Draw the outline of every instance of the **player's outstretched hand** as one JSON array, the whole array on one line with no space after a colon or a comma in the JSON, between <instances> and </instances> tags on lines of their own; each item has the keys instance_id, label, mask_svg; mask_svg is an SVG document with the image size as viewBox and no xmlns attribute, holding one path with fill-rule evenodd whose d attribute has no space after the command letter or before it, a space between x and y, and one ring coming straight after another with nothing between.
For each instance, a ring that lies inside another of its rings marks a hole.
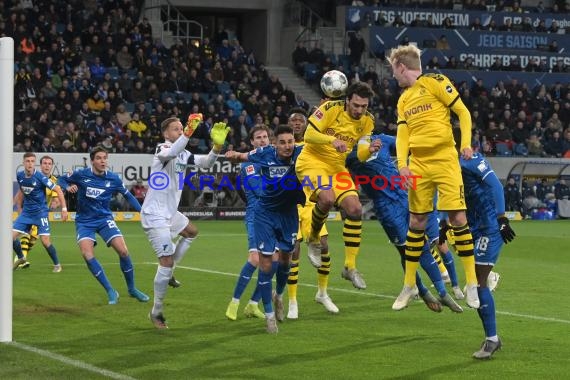
<instances>
[{"instance_id":1,"label":"player's outstretched hand","mask_svg":"<svg viewBox=\"0 0 570 380\"><path fill-rule=\"evenodd\" d=\"M226 140L227 135L229 132L231 128L228 126L223 122L219 122L214 124L211 130L210 135L211 138L214 144L219 146L223 146Z\"/></svg>"},{"instance_id":2,"label":"player's outstretched hand","mask_svg":"<svg viewBox=\"0 0 570 380\"><path fill-rule=\"evenodd\" d=\"M516 235L513 229L511 228L510 223L508 218L504 216L500 216L497 220L499 224L499 230L503 240L506 244L510 242L514 239Z\"/></svg>"},{"instance_id":3,"label":"player's outstretched hand","mask_svg":"<svg viewBox=\"0 0 570 380\"><path fill-rule=\"evenodd\" d=\"M447 232L451 227L444 218L439 222L439 244L443 244L447 239Z\"/></svg>"},{"instance_id":4,"label":"player's outstretched hand","mask_svg":"<svg viewBox=\"0 0 570 380\"><path fill-rule=\"evenodd\" d=\"M203 120L203 115L200 113L196 113L194 114L190 114L183 132L186 137L191 137L194 132L198 127L199 125Z\"/></svg>"}]
</instances>

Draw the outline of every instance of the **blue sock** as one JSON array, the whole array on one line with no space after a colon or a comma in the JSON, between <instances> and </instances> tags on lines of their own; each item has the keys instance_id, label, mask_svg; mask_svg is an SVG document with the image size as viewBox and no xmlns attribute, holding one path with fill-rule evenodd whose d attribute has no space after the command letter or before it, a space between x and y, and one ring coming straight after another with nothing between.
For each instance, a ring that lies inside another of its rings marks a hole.
<instances>
[{"instance_id":1,"label":"blue sock","mask_svg":"<svg viewBox=\"0 0 570 380\"><path fill-rule=\"evenodd\" d=\"M273 312L272 299L272 279L273 275L272 271L266 272L259 270L258 273L258 284L257 288L258 288L261 295L261 298L263 302L265 313L269 313Z\"/></svg>"},{"instance_id":2,"label":"blue sock","mask_svg":"<svg viewBox=\"0 0 570 380\"><path fill-rule=\"evenodd\" d=\"M135 288L134 279L134 270L130 256L131 255L126 255L128 256L119 256L120 260L120 267L124 275L128 290L132 290Z\"/></svg>"},{"instance_id":3,"label":"blue sock","mask_svg":"<svg viewBox=\"0 0 570 380\"><path fill-rule=\"evenodd\" d=\"M251 301L258 302L260 301L261 297L261 292L259 286L260 285L256 285L254 292L251 297Z\"/></svg>"},{"instance_id":4,"label":"blue sock","mask_svg":"<svg viewBox=\"0 0 570 380\"><path fill-rule=\"evenodd\" d=\"M53 244L48 247L46 247L46 250L52 261L54 265L58 265L59 264L59 260L57 255L55 247L54 248Z\"/></svg>"},{"instance_id":5,"label":"blue sock","mask_svg":"<svg viewBox=\"0 0 570 380\"><path fill-rule=\"evenodd\" d=\"M441 253L441 255L444 265L446 268L450 277L451 285L454 287L458 286L458 282L457 273L455 268L453 255L451 252L447 251L446 253Z\"/></svg>"},{"instance_id":6,"label":"blue sock","mask_svg":"<svg viewBox=\"0 0 570 380\"><path fill-rule=\"evenodd\" d=\"M256 269L256 267L252 265L248 260L242 268L237 282L234 290L233 297L237 299L240 299L243 293L251 279L252 276Z\"/></svg>"},{"instance_id":7,"label":"blue sock","mask_svg":"<svg viewBox=\"0 0 570 380\"><path fill-rule=\"evenodd\" d=\"M492 337L497 335L496 325L496 321L495 306L494 299L490 290L486 287L478 287L478 293L480 301L480 307L477 311L481 320L482 320L484 329L485 331L486 337Z\"/></svg>"},{"instance_id":8,"label":"blue sock","mask_svg":"<svg viewBox=\"0 0 570 380\"><path fill-rule=\"evenodd\" d=\"M19 259L25 258L22 252L21 244L19 238L13 240L13 249Z\"/></svg>"},{"instance_id":9,"label":"blue sock","mask_svg":"<svg viewBox=\"0 0 570 380\"><path fill-rule=\"evenodd\" d=\"M428 275L430 279L434 285L438 294L442 297L446 295L445 285L441 277L441 274L437 265L433 257L429 251L425 246L420 257L420 265Z\"/></svg>"},{"instance_id":10,"label":"blue sock","mask_svg":"<svg viewBox=\"0 0 570 380\"><path fill-rule=\"evenodd\" d=\"M108 292L112 290L112 287L108 280L102 267L98 261L94 256L91 260L85 260L88 267L91 272L97 280L105 289Z\"/></svg>"},{"instance_id":11,"label":"blue sock","mask_svg":"<svg viewBox=\"0 0 570 380\"><path fill-rule=\"evenodd\" d=\"M290 264L286 265L279 263L278 266L276 274L276 293L279 295L283 294L289 275L290 269Z\"/></svg>"}]
</instances>

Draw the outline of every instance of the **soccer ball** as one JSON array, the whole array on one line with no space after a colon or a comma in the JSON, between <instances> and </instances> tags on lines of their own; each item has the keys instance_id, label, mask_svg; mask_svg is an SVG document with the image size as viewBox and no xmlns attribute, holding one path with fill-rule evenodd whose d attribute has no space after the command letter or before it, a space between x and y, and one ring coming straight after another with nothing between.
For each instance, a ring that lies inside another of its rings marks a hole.
<instances>
[{"instance_id":1,"label":"soccer ball","mask_svg":"<svg viewBox=\"0 0 570 380\"><path fill-rule=\"evenodd\" d=\"M325 73L322 77L320 83L321 88L324 94L328 97L332 98L336 98L344 95L348 86L348 81L344 73L340 71L336 70L332 70Z\"/></svg>"}]
</instances>

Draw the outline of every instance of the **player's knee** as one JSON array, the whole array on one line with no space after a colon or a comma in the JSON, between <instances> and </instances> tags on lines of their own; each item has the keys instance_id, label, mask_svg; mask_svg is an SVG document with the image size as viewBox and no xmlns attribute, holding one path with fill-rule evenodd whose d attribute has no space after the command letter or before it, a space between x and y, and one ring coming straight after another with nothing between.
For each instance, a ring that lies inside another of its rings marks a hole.
<instances>
[{"instance_id":1,"label":"player's knee","mask_svg":"<svg viewBox=\"0 0 570 380\"><path fill-rule=\"evenodd\" d=\"M330 210L334 206L335 200L335 198L334 193L326 191L322 191L319 195L317 204L321 210L326 211Z\"/></svg>"},{"instance_id":2,"label":"player's knee","mask_svg":"<svg viewBox=\"0 0 570 380\"><path fill-rule=\"evenodd\" d=\"M180 234L182 236L186 238L193 238L197 237L198 233L199 232L197 227L194 225L190 223L189 223Z\"/></svg>"}]
</instances>

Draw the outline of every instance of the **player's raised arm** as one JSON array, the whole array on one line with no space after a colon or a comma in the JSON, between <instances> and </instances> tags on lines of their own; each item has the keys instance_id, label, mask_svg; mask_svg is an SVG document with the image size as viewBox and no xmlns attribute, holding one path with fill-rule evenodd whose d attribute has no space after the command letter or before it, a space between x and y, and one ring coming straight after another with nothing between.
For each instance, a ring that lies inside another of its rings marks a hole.
<instances>
[{"instance_id":1,"label":"player's raised arm","mask_svg":"<svg viewBox=\"0 0 570 380\"><path fill-rule=\"evenodd\" d=\"M194 164L199 167L204 168L208 168L212 167L218 156L218 155L222 150L226 140L227 135L230 131L230 127L225 124L227 123L219 122L214 124L210 132L210 136L213 143L213 147L211 151L205 156L194 156Z\"/></svg>"},{"instance_id":2,"label":"player's raised arm","mask_svg":"<svg viewBox=\"0 0 570 380\"><path fill-rule=\"evenodd\" d=\"M176 117L171 117L164 120L161 124L161 130L165 138L166 142L158 146L155 153L156 157L162 162L167 162L175 158L183 151L184 151L189 139L204 119L201 113L189 115L186 125L183 128L181 121Z\"/></svg>"},{"instance_id":3,"label":"player's raised arm","mask_svg":"<svg viewBox=\"0 0 570 380\"><path fill-rule=\"evenodd\" d=\"M248 161L248 153L242 153L234 151L230 151L226 152L225 157L232 162L235 163L245 162Z\"/></svg>"},{"instance_id":4,"label":"player's raised arm","mask_svg":"<svg viewBox=\"0 0 570 380\"><path fill-rule=\"evenodd\" d=\"M371 141L371 137L369 136L364 136L359 139L357 147L357 156L360 162L364 162L369 159L372 154L380 150L382 146L381 139L375 139Z\"/></svg>"}]
</instances>

